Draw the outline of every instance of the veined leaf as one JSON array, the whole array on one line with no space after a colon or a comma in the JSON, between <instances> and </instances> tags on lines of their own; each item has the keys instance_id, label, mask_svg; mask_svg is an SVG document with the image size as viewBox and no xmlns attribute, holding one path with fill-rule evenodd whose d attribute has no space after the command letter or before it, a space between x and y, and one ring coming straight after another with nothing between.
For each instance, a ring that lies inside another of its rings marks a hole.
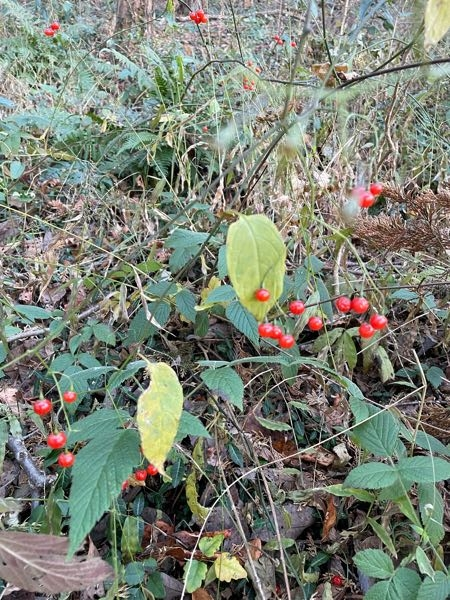
<instances>
[{"instance_id":1,"label":"veined leaf","mask_svg":"<svg viewBox=\"0 0 450 600\"><path fill-rule=\"evenodd\" d=\"M450 479L450 462L438 457L428 456L417 456L413 457L403 458L399 460L397 466L399 474L403 480L420 483L433 483L443 480Z\"/></svg>"},{"instance_id":2,"label":"veined leaf","mask_svg":"<svg viewBox=\"0 0 450 600\"><path fill-rule=\"evenodd\" d=\"M383 463L373 462L361 465L353 469L344 481L344 487L352 487L366 489L379 489L386 488L395 482L398 476L397 470L393 467Z\"/></svg>"},{"instance_id":3,"label":"veined leaf","mask_svg":"<svg viewBox=\"0 0 450 600\"><path fill-rule=\"evenodd\" d=\"M446 33L450 26L450 4L448 0L428 0L425 12L425 47L428 47L438 43Z\"/></svg>"},{"instance_id":4,"label":"veined leaf","mask_svg":"<svg viewBox=\"0 0 450 600\"><path fill-rule=\"evenodd\" d=\"M192 559L185 564L184 569L184 579L186 583L186 589L188 593L195 592L199 588L200 588L205 577L208 569L207 564L202 562Z\"/></svg>"},{"instance_id":5,"label":"veined leaf","mask_svg":"<svg viewBox=\"0 0 450 600\"><path fill-rule=\"evenodd\" d=\"M214 567L217 579L221 581L231 582L231 580L235 580L247 578L247 573L241 565L236 557L231 556L229 553L224 552L218 557L214 563Z\"/></svg>"},{"instance_id":6,"label":"veined leaf","mask_svg":"<svg viewBox=\"0 0 450 600\"><path fill-rule=\"evenodd\" d=\"M243 409L243 404L244 386L242 381L238 374L230 367L224 367L216 369L208 369L201 374L201 378L209 389L241 410Z\"/></svg>"},{"instance_id":7,"label":"veined leaf","mask_svg":"<svg viewBox=\"0 0 450 600\"><path fill-rule=\"evenodd\" d=\"M356 565L365 575L380 579L389 579L394 573L394 566L390 557L382 551L377 549L368 549L356 553L353 560Z\"/></svg>"},{"instance_id":8,"label":"veined leaf","mask_svg":"<svg viewBox=\"0 0 450 600\"><path fill-rule=\"evenodd\" d=\"M164 473L164 463L173 445L179 426L183 405L183 391L176 374L170 366L164 363L153 363L147 362L147 369L151 377L151 382L147 390L142 393L138 400L137 413L137 422L143 453L147 460L157 468L160 473Z\"/></svg>"},{"instance_id":9,"label":"veined leaf","mask_svg":"<svg viewBox=\"0 0 450 600\"><path fill-rule=\"evenodd\" d=\"M227 239L227 264L229 277L241 303L258 321L262 321L267 313L275 304L282 293L285 270L286 248L278 230L272 222L264 215L241 215L238 221L232 224L229 229ZM255 299L255 292L261 288L266 288L270 293L270 299L266 302L261 302Z\"/></svg>"}]
</instances>

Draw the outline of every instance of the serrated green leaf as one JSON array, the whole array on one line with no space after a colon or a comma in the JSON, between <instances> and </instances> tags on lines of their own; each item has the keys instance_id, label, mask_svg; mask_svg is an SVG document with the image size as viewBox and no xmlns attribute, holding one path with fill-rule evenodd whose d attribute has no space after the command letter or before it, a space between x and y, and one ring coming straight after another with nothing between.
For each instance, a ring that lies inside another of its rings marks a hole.
<instances>
[{"instance_id":1,"label":"serrated green leaf","mask_svg":"<svg viewBox=\"0 0 450 600\"><path fill-rule=\"evenodd\" d=\"M198 418L191 414L186 411L182 411L182 413L176 437L176 441L180 441L189 435L193 436L204 437L210 438L211 437L208 431L201 422Z\"/></svg>"},{"instance_id":2,"label":"serrated green leaf","mask_svg":"<svg viewBox=\"0 0 450 600\"><path fill-rule=\"evenodd\" d=\"M137 423L141 441L142 451L147 460L157 468L160 473L164 473L164 463L173 445L179 426L183 405L183 391L176 374L170 366L164 363L153 363L147 362L147 369L151 378L150 386L139 396L137 408Z\"/></svg>"},{"instance_id":3,"label":"serrated green leaf","mask_svg":"<svg viewBox=\"0 0 450 600\"><path fill-rule=\"evenodd\" d=\"M202 304L207 305L211 305L217 303L222 303L229 302L235 299L236 293L233 287L229 285L221 285L210 292L205 300Z\"/></svg>"},{"instance_id":4,"label":"serrated green leaf","mask_svg":"<svg viewBox=\"0 0 450 600\"><path fill-rule=\"evenodd\" d=\"M184 318L191 322L195 322L197 314L195 307L197 303L197 298L190 290L184 289L177 293L175 298L176 306L179 311Z\"/></svg>"},{"instance_id":5,"label":"serrated green leaf","mask_svg":"<svg viewBox=\"0 0 450 600\"><path fill-rule=\"evenodd\" d=\"M388 581L379 582L372 586L364 597L365 600L411 600L416 599L417 593L421 584L420 576L413 570L405 568L398 568L393 577Z\"/></svg>"},{"instance_id":6,"label":"serrated green leaf","mask_svg":"<svg viewBox=\"0 0 450 600\"><path fill-rule=\"evenodd\" d=\"M203 581L205 577L208 568L206 564L202 562L192 559L185 564L184 569L184 574L183 578L185 582L187 592L192 593L201 587Z\"/></svg>"},{"instance_id":7,"label":"serrated green leaf","mask_svg":"<svg viewBox=\"0 0 450 600\"><path fill-rule=\"evenodd\" d=\"M440 386L442 382L445 378L445 374L443 370L436 366L432 366L426 371L425 375L428 382L436 389Z\"/></svg>"},{"instance_id":8,"label":"serrated green leaf","mask_svg":"<svg viewBox=\"0 0 450 600\"><path fill-rule=\"evenodd\" d=\"M410 442L413 442L415 445L427 450L430 452L435 453L443 454L445 456L450 457L450 449L441 442L435 438L431 435L423 431L418 431L414 433L406 428L402 428L401 431L402 435Z\"/></svg>"},{"instance_id":9,"label":"serrated green leaf","mask_svg":"<svg viewBox=\"0 0 450 600\"><path fill-rule=\"evenodd\" d=\"M291 431L293 427L289 424L281 422L277 422L261 417L256 417L256 419L264 428L275 431Z\"/></svg>"},{"instance_id":10,"label":"serrated green leaf","mask_svg":"<svg viewBox=\"0 0 450 600\"><path fill-rule=\"evenodd\" d=\"M433 579L426 577L419 589L416 600L447 600L450 595L450 577L445 575L443 572L437 571L434 575Z\"/></svg>"},{"instance_id":11,"label":"serrated green leaf","mask_svg":"<svg viewBox=\"0 0 450 600\"><path fill-rule=\"evenodd\" d=\"M397 466L398 472L402 479L407 481L419 483L433 483L444 480L450 479L450 462L438 457L428 456L417 456L415 457L403 458L398 461Z\"/></svg>"},{"instance_id":12,"label":"serrated green leaf","mask_svg":"<svg viewBox=\"0 0 450 600\"><path fill-rule=\"evenodd\" d=\"M208 369L201 374L201 378L208 388L209 390L218 395L223 399L229 402L241 410L243 409L243 404L244 386L242 381L238 374L230 367L224 367L216 369Z\"/></svg>"},{"instance_id":13,"label":"serrated green leaf","mask_svg":"<svg viewBox=\"0 0 450 600\"><path fill-rule=\"evenodd\" d=\"M128 365L112 374L108 381L106 385L106 389L110 391L115 389L122 385L125 381L129 379L135 375L138 371L146 366L146 362L143 360L139 360L128 363Z\"/></svg>"},{"instance_id":14,"label":"serrated green leaf","mask_svg":"<svg viewBox=\"0 0 450 600\"><path fill-rule=\"evenodd\" d=\"M70 515L69 548L69 556L73 555L86 535L90 532L94 525L109 508L113 499L120 493L122 484L136 466L140 464L141 460L139 449L139 436L135 430L127 429L95 437L77 453L76 461L72 469L72 483L69 500Z\"/></svg>"},{"instance_id":15,"label":"serrated green leaf","mask_svg":"<svg viewBox=\"0 0 450 600\"><path fill-rule=\"evenodd\" d=\"M104 343L108 345L114 346L116 342L116 337L114 331L107 325L102 323L98 323L92 326L94 337L99 341Z\"/></svg>"},{"instance_id":16,"label":"serrated green leaf","mask_svg":"<svg viewBox=\"0 0 450 600\"><path fill-rule=\"evenodd\" d=\"M225 312L226 316L235 327L257 346L259 346L258 324L254 316L238 301L233 301L227 305Z\"/></svg>"},{"instance_id":17,"label":"serrated green leaf","mask_svg":"<svg viewBox=\"0 0 450 600\"><path fill-rule=\"evenodd\" d=\"M343 483L344 487L352 487L366 489L379 489L386 488L394 483L398 477L398 473L396 469L390 465L387 465L383 463L373 462L358 466L351 471Z\"/></svg>"},{"instance_id":18,"label":"serrated green leaf","mask_svg":"<svg viewBox=\"0 0 450 600\"><path fill-rule=\"evenodd\" d=\"M360 570L367 576L382 579L389 579L394 573L394 565L391 558L387 554L380 550L376 549L370 549L357 552L352 560Z\"/></svg>"},{"instance_id":19,"label":"serrated green leaf","mask_svg":"<svg viewBox=\"0 0 450 600\"><path fill-rule=\"evenodd\" d=\"M231 582L231 580L247 579L247 573L241 565L236 557L233 557L228 553L223 552L214 562L214 567L217 579L221 581Z\"/></svg>"},{"instance_id":20,"label":"serrated green leaf","mask_svg":"<svg viewBox=\"0 0 450 600\"><path fill-rule=\"evenodd\" d=\"M112 434L127 421L130 417L127 411L119 409L100 409L72 424L71 428L68 435L68 445L72 446L77 442L92 439L100 434L104 436Z\"/></svg>"},{"instance_id":21,"label":"serrated green leaf","mask_svg":"<svg viewBox=\"0 0 450 600\"><path fill-rule=\"evenodd\" d=\"M425 11L425 47L427 48L438 43L443 38L450 26L450 3L446 0L428 0Z\"/></svg>"},{"instance_id":22,"label":"serrated green leaf","mask_svg":"<svg viewBox=\"0 0 450 600\"><path fill-rule=\"evenodd\" d=\"M240 215L239 219L229 227L227 238L227 264L229 277L241 303L258 321L262 321L267 313L275 304L282 293L285 270L286 248L278 230L272 222L264 215ZM253 296L260 287L269 290L271 296L267 302L260 302Z\"/></svg>"},{"instance_id":23,"label":"serrated green leaf","mask_svg":"<svg viewBox=\"0 0 450 600\"><path fill-rule=\"evenodd\" d=\"M204 555L210 557L214 555L214 553L218 551L224 540L225 536L223 534L219 534L212 537L204 537L200 539L199 544L199 548Z\"/></svg>"},{"instance_id":24,"label":"serrated green leaf","mask_svg":"<svg viewBox=\"0 0 450 600\"><path fill-rule=\"evenodd\" d=\"M48 319L52 317L51 312L48 311L37 306L31 305L25 305L15 304L14 307L15 311L22 315L28 319L33 322L37 319L38 320L43 320Z\"/></svg>"},{"instance_id":25,"label":"serrated green leaf","mask_svg":"<svg viewBox=\"0 0 450 600\"><path fill-rule=\"evenodd\" d=\"M388 411L381 411L368 420L353 428L351 435L353 439L364 448L378 456L392 456L398 443L399 424L396 418Z\"/></svg>"},{"instance_id":26,"label":"serrated green leaf","mask_svg":"<svg viewBox=\"0 0 450 600\"><path fill-rule=\"evenodd\" d=\"M125 581L128 585L133 586L140 584L144 580L145 574L145 570L144 565L140 562L131 562L125 566L125 570L124 577Z\"/></svg>"},{"instance_id":27,"label":"serrated green leaf","mask_svg":"<svg viewBox=\"0 0 450 600\"><path fill-rule=\"evenodd\" d=\"M444 513L444 502L441 494L435 485L425 484L419 484L417 487L421 517L422 523L430 541L433 545L437 546L445 536L445 530L443 525Z\"/></svg>"}]
</instances>

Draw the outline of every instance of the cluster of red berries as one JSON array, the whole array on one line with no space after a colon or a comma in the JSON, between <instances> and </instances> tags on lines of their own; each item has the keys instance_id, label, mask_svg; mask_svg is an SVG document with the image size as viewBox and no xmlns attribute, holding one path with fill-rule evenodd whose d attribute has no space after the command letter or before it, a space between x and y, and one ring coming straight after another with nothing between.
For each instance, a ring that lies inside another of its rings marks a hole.
<instances>
[{"instance_id":1,"label":"cluster of red berries","mask_svg":"<svg viewBox=\"0 0 450 600\"><path fill-rule=\"evenodd\" d=\"M381 183L371 183L368 190L363 187L357 187L352 190L352 196L356 198L360 207L363 208L369 208L375 203L377 198L383 191L383 187Z\"/></svg>"},{"instance_id":2,"label":"cluster of red berries","mask_svg":"<svg viewBox=\"0 0 450 600\"><path fill-rule=\"evenodd\" d=\"M243 89L247 91L254 91L255 89L255 81L251 81L246 77L244 75L243 80Z\"/></svg>"},{"instance_id":3,"label":"cluster of red berries","mask_svg":"<svg viewBox=\"0 0 450 600\"><path fill-rule=\"evenodd\" d=\"M246 62L246 66L253 69L255 72L255 73L259 75L261 72L261 68L253 63L253 61L249 60Z\"/></svg>"},{"instance_id":4,"label":"cluster of red berries","mask_svg":"<svg viewBox=\"0 0 450 600\"><path fill-rule=\"evenodd\" d=\"M274 35L272 39L275 41L276 45L284 45L284 40L277 34L275 35ZM293 40L290 41L290 46L294 48L297 47L297 43Z\"/></svg>"},{"instance_id":5,"label":"cluster of red berries","mask_svg":"<svg viewBox=\"0 0 450 600\"><path fill-rule=\"evenodd\" d=\"M208 22L208 18L207 17L202 9L201 9L194 12L189 13L189 17L192 21L198 25L200 24L204 24Z\"/></svg>"},{"instance_id":6,"label":"cluster of red berries","mask_svg":"<svg viewBox=\"0 0 450 600\"><path fill-rule=\"evenodd\" d=\"M60 25L59 23L55 21L50 24L50 26L45 29L44 30L44 34L45 36L50 37L54 36L56 32L60 29Z\"/></svg>"},{"instance_id":7,"label":"cluster of red berries","mask_svg":"<svg viewBox=\"0 0 450 600\"><path fill-rule=\"evenodd\" d=\"M369 310L370 305L367 299L363 297L357 296L352 299L345 296L340 296L335 302L336 307L339 312L346 313L352 311L358 314L364 314ZM370 316L369 322L362 322L359 328L359 333L362 338L370 338L374 335L375 331L383 329L387 326L388 322L387 318L383 315L375 313Z\"/></svg>"},{"instance_id":8,"label":"cluster of red berries","mask_svg":"<svg viewBox=\"0 0 450 600\"><path fill-rule=\"evenodd\" d=\"M331 578L331 584L334 586L339 587L343 587L345 584L345 582L344 578L340 575L333 575Z\"/></svg>"},{"instance_id":9,"label":"cluster of red berries","mask_svg":"<svg viewBox=\"0 0 450 600\"><path fill-rule=\"evenodd\" d=\"M144 469L137 469L133 474L135 480L140 481L145 481L147 478L147 476L155 476L159 473L157 469L154 465L150 464ZM127 489L128 485L128 479L122 483L122 490Z\"/></svg>"},{"instance_id":10,"label":"cluster of red berries","mask_svg":"<svg viewBox=\"0 0 450 600\"><path fill-rule=\"evenodd\" d=\"M67 437L63 431L49 434L47 438L47 445L53 449L61 449L66 445ZM33 411L40 416L44 416L48 414L52 411L53 407L51 400L45 398L35 401L33 404ZM75 455L71 452L63 452L58 457L57 461L59 465L64 468L71 467L75 461ZM77 399L77 393L73 391L65 391L62 396L64 402L69 403L74 403Z\"/></svg>"}]
</instances>

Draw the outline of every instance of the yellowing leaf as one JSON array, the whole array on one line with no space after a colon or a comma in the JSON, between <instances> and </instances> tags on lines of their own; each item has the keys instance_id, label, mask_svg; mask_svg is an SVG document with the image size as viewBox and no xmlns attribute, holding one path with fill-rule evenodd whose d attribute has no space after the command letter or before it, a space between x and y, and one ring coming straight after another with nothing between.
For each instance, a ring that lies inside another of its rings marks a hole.
<instances>
[{"instance_id":1,"label":"yellowing leaf","mask_svg":"<svg viewBox=\"0 0 450 600\"><path fill-rule=\"evenodd\" d=\"M196 484L197 483L196 472L194 471L186 478L186 488L185 490L187 503L193 515L199 523L204 523L209 513L209 509L201 505L198 500L198 492Z\"/></svg>"},{"instance_id":2,"label":"yellowing leaf","mask_svg":"<svg viewBox=\"0 0 450 600\"><path fill-rule=\"evenodd\" d=\"M214 567L217 579L221 581L229 582L233 579L242 579L247 578L247 573L236 558L225 552L220 555L214 562Z\"/></svg>"},{"instance_id":3,"label":"yellowing leaf","mask_svg":"<svg viewBox=\"0 0 450 600\"><path fill-rule=\"evenodd\" d=\"M450 4L449 0L428 0L425 12L425 47L428 47L438 43L443 37L450 27Z\"/></svg>"},{"instance_id":4,"label":"yellowing leaf","mask_svg":"<svg viewBox=\"0 0 450 600\"><path fill-rule=\"evenodd\" d=\"M273 223L264 215L241 215L238 221L232 224L229 229L227 239L227 265L229 277L241 303L258 321L262 321L267 313L275 304L282 292L285 269L286 249L279 232ZM270 293L270 300L262 302L255 299L255 292L261 288L266 288Z\"/></svg>"},{"instance_id":5,"label":"yellowing leaf","mask_svg":"<svg viewBox=\"0 0 450 600\"><path fill-rule=\"evenodd\" d=\"M183 406L183 392L176 374L171 367L164 363L151 363L147 361L147 367L151 380L149 387L141 395L138 400L137 411L137 424L141 439L142 451L147 460L157 468L160 473L164 473L164 463L168 454L172 447L177 433Z\"/></svg>"}]
</instances>

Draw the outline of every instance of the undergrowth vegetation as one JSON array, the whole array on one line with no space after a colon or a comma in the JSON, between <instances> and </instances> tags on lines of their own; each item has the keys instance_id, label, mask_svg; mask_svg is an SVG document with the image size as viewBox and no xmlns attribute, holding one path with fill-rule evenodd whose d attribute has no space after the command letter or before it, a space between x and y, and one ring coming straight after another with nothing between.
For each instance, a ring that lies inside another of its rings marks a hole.
<instances>
[{"instance_id":1,"label":"undergrowth vegetation","mask_svg":"<svg viewBox=\"0 0 450 600\"><path fill-rule=\"evenodd\" d=\"M342 1L253 3L213 0L200 6L169 2L152 20L150 39L137 27L114 33L110 3L28 3L0 0L0 474L0 579L3 597L20 588L43 598L235 598L444 600L450 596L448 486L450 476L449 361L450 322L449 37L450 15L443 3Z\"/></svg>"}]
</instances>

